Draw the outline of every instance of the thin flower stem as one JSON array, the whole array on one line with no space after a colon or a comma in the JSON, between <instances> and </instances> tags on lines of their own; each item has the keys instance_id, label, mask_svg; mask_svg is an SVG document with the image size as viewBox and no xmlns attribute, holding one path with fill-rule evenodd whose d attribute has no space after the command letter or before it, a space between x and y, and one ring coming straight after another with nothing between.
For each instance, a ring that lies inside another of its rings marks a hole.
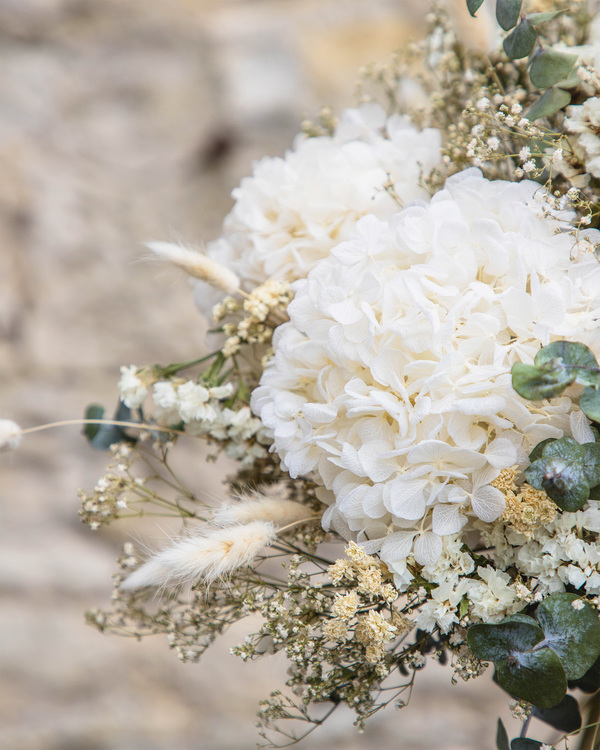
<instances>
[{"instance_id":1,"label":"thin flower stem","mask_svg":"<svg viewBox=\"0 0 600 750\"><path fill-rule=\"evenodd\" d=\"M90 424L107 425L131 428L175 434L190 435L190 433L172 428L168 427L162 427L158 425L106 419L73 419L58 421L23 429L20 434L28 434L58 427L76 425L86 425Z\"/></svg>"}]
</instances>

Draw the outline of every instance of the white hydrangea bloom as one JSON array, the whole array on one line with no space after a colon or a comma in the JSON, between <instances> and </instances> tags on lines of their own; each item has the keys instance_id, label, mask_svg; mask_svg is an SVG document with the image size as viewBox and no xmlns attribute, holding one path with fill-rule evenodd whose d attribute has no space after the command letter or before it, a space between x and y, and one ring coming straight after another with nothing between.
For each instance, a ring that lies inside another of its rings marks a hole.
<instances>
[{"instance_id":1,"label":"white hydrangea bloom","mask_svg":"<svg viewBox=\"0 0 600 750\"><path fill-rule=\"evenodd\" d=\"M567 396L547 402L525 402L511 387L510 368L515 361L531 362L540 347L558 338L585 342L600 354L600 265L592 254L571 260L570 253L575 240L567 223L549 214L540 198L543 192L536 182L487 181L476 168L453 176L428 205L407 207L387 222L370 215L358 222L354 239L341 243L300 283L289 311L291 321L275 330L274 355L252 397L253 410L274 433L274 449L291 476L312 476L325 486L331 503L323 522L345 536L370 541L370 553L379 547L387 562L400 561L412 553L419 564L433 564L442 552L444 536L458 534L472 518L492 523L504 510L504 495L490 484L502 469L526 461L526 455L540 440L571 434L570 414L577 408ZM589 235L598 243L599 231Z\"/></svg>"},{"instance_id":2,"label":"white hydrangea bloom","mask_svg":"<svg viewBox=\"0 0 600 750\"><path fill-rule=\"evenodd\" d=\"M387 119L384 110L375 103L344 111L334 135L311 138L299 136L292 149L283 157L265 157L255 164L252 177L246 177L232 193L236 203L224 222L222 237L207 245L205 253L236 273L248 291L270 278L290 282L305 276L318 261L327 256L333 246L352 235L357 220L369 212L385 219L398 210L398 201L383 187L391 181L396 198L403 203L429 197L421 182L440 161L441 135L436 129L417 130L405 116L393 115ZM196 298L199 308L205 313L217 299L203 284L198 284Z\"/></svg>"}]
</instances>

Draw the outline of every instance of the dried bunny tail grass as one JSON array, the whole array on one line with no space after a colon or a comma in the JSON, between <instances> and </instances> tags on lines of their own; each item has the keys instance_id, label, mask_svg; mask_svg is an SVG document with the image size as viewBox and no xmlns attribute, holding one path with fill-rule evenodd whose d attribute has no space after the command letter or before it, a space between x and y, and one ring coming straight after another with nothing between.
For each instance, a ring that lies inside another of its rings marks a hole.
<instances>
[{"instance_id":1,"label":"dried bunny tail grass","mask_svg":"<svg viewBox=\"0 0 600 750\"><path fill-rule=\"evenodd\" d=\"M22 437L22 430L16 422L8 419L0 419L0 453L11 451L17 448L21 441Z\"/></svg>"},{"instance_id":2,"label":"dried bunny tail grass","mask_svg":"<svg viewBox=\"0 0 600 750\"><path fill-rule=\"evenodd\" d=\"M175 265L194 277L203 280L212 286L229 294L235 294L239 289L240 283L239 279L233 272L202 253L174 243L164 242L149 242L145 245L159 258Z\"/></svg>"},{"instance_id":3,"label":"dried bunny tail grass","mask_svg":"<svg viewBox=\"0 0 600 750\"><path fill-rule=\"evenodd\" d=\"M224 528L204 527L193 535L179 539L152 557L137 570L127 577L121 585L121 589L128 590L150 586L157 587L191 585L201 580L210 583L219 578L226 576L238 568L249 565L253 560L276 540L276 530L273 524L262 521L255 521L247 524L231 526Z\"/></svg>"},{"instance_id":4,"label":"dried bunny tail grass","mask_svg":"<svg viewBox=\"0 0 600 750\"><path fill-rule=\"evenodd\" d=\"M238 502L224 505L215 512L211 521L218 526L226 526L240 523L245 524L254 521L272 522L277 528L315 519L315 514L310 508L303 504L295 501L269 496L257 495L246 499L242 497Z\"/></svg>"}]
</instances>

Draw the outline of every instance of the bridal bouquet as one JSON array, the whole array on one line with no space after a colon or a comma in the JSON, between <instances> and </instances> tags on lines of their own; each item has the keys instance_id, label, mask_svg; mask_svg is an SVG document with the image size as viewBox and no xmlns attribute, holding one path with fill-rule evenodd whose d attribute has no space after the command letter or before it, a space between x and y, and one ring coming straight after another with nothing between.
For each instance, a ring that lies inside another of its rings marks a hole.
<instances>
[{"instance_id":1,"label":"bridal bouquet","mask_svg":"<svg viewBox=\"0 0 600 750\"><path fill-rule=\"evenodd\" d=\"M121 368L119 408L111 421L97 404L87 410L85 431L93 446L111 451L111 465L92 491L81 493L81 517L93 530L122 518L162 514L180 519L181 532L156 552L124 545L111 608L87 613L99 630L139 636L162 633L181 660L194 662L231 623L258 613L261 622L233 652L246 661L283 650L290 663L287 684L262 702L259 715L263 738L275 729L290 743L320 724L342 703L354 709L357 727L385 705L405 706L418 672L432 659L449 665L453 681L477 678L493 663L495 679L523 723L512 740L501 721L496 728L498 750L560 747L598 747L600 707L600 266L600 21L583 2L496 0L499 47L484 55L463 43L442 7L431 10L429 35L382 66L365 70L357 107L307 123L284 158L263 158L233 193L235 203L219 237L201 251L160 241L149 245L156 257L181 268L194 279L196 304L212 324L209 355L179 363ZM172 464L171 456L191 435L238 462L220 505L202 498L202 467L195 484L185 487ZM0 444L14 448L25 431L6 419L0 423ZM531 716L553 727L554 739L545 742L527 736ZM484 0L466 0L470 14L487 11Z\"/></svg>"}]
</instances>

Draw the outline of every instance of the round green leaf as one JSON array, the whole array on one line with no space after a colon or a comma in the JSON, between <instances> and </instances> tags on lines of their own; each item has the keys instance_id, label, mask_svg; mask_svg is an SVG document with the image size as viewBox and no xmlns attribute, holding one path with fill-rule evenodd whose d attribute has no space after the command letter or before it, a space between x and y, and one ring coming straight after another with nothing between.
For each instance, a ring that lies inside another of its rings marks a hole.
<instances>
[{"instance_id":1,"label":"round green leaf","mask_svg":"<svg viewBox=\"0 0 600 750\"><path fill-rule=\"evenodd\" d=\"M535 706L532 709L532 715L536 718L546 723L562 732L569 734L578 730L581 728L582 720L578 702L570 695L567 695L555 706L548 708L542 708Z\"/></svg>"},{"instance_id":2,"label":"round green leaf","mask_svg":"<svg viewBox=\"0 0 600 750\"><path fill-rule=\"evenodd\" d=\"M530 79L533 85L540 89L544 89L560 82L568 77L577 62L577 56L556 51L547 47L534 57L531 63L530 70Z\"/></svg>"},{"instance_id":3,"label":"round green leaf","mask_svg":"<svg viewBox=\"0 0 600 750\"><path fill-rule=\"evenodd\" d=\"M569 681L569 688L577 688L583 692L588 693L593 693L600 689L600 656L581 678L573 681Z\"/></svg>"},{"instance_id":4,"label":"round green leaf","mask_svg":"<svg viewBox=\"0 0 600 750\"><path fill-rule=\"evenodd\" d=\"M536 614L539 623L543 629L545 637L544 643L557 654L569 679L577 679L583 676L592 666L600 654L600 621L597 610L588 603L573 594L567 593L549 595L538 607ZM575 600L581 601L583 605L580 609L575 609L572 605Z\"/></svg>"},{"instance_id":5,"label":"round green leaf","mask_svg":"<svg viewBox=\"0 0 600 750\"><path fill-rule=\"evenodd\" d=\"M589 387L583 391L580 397L580 407L590 419L596 422L600 422L600 389Z\"/></svg>"},{"instance_id":6,"label":"round green leaf","mask_svg":"<svg viewBox=\"0 0 600 750\"><path fill-rule=\"evenodd\" d=\"M518 653L508 659L497 662L495 678L499 685L513 697L520 700L524 700L544 708L555 705L561 701L567 690L567 680L565 671L557 654L548 648L541 649L524 653Z\"/></svg>"},{"instance_id":7,"label":"round green leaf","mask_svg":"<svg viewBox=\"0 0 600 750\"><path fill-rule=\"evenodd\" d=\"M571 373L558 361L553 360L541 366L529 365L518 362L514 364L511 370L512 385L519 395L528 400L539 400L552 398L558 395L575 380L575 373Z\"/></svg>"},{"instance_id":8,"label":"round green leaf","mask_svg":"<svg viewBox=\"0 0 600 750\"><path fill-rule=\"evenodd\" d=\"M503 41L503 48L508 57L512 59L518 59L526 57L532 52L537 40L537 34L531 23L527 19L523 19L516 27Z\"/></svg>"},{"instance_id":9,"label":"round green leaf","mask_svg":"<svg viewBox=\"0 0 600 750\"><path fill-rule=\"evenodd\" d=\"M594 487L600 483L600 443L594 443L586 443L581 446L585 449L584 467L585 475L590 487Z\"/></svg>"},{"instance_id":10,"label":"round green leaf","mask_svg":"<svg viewBox=\"0 0 600 750\"><path fill-rule=\"evenodd\" d=\"M546 438L535 446L529 455L530 463L542 457L543 449L544 451L545 446L557 439L555 438Z\"/></svg>"},{"instance_id":11,"label":"round green leaf","mask_svg":"<svg viewBox=\"0 0 600 750\"><path fill-rule=\"evenodd\" d=\"M571 438L562 438L548 443L543 448L541 457L532 463L525 471L527 482L537 489L545 490L554 502L563 510L574 511L582 507L589 497L590 487L585 468L586 449Z\"/></svg>"},{"instance_id":12,"label":"round green leaf","mask_svg":"<svg viewBox=\"0 0 600 750\"><path fill-rule=\"evenodd\" d=\"M571 100L571 95L566 91L551 86L528 111L526 116L531 121L544 117L548 117L568 105Z\"/></svg>"},{"instance_id":13,"label":"round green leaf","mask_svg":"<svg viewBox=\"0 0 600 750\"><path fill-rule=\"evenodd\" d=\"M496 0L496 17L499 24L503 30L507 31L511 29L517 24L521 10L522 0Z\"/></svg>"},{"instance_id":14,"label":"round green leaf","mask_svg":"<svg viewBox=\"0 0 600 750\"><path fill-rule=\"evenodd\" d=\"M507 658L514 653L528 651L544 639L544 633L534 619L525 615L513 615L496 624L477 624L470 627L467 634L468 645L474 655L481 660L495 662Z\"/></svg>"},{"instance_id":15,"label":"round green leaf","mask_svg":"<svg viewBox=\"0 0 600 750\"><path fill-rule=\"evenodd\" d=\"M560 363L569 371L575 373L576 380L580 385L600 386L600 368L592 351L586 345L576 342L558 341L540 349L534 360L534 364L538 367L552 363Z\"/></svg>"}]
</instances>

